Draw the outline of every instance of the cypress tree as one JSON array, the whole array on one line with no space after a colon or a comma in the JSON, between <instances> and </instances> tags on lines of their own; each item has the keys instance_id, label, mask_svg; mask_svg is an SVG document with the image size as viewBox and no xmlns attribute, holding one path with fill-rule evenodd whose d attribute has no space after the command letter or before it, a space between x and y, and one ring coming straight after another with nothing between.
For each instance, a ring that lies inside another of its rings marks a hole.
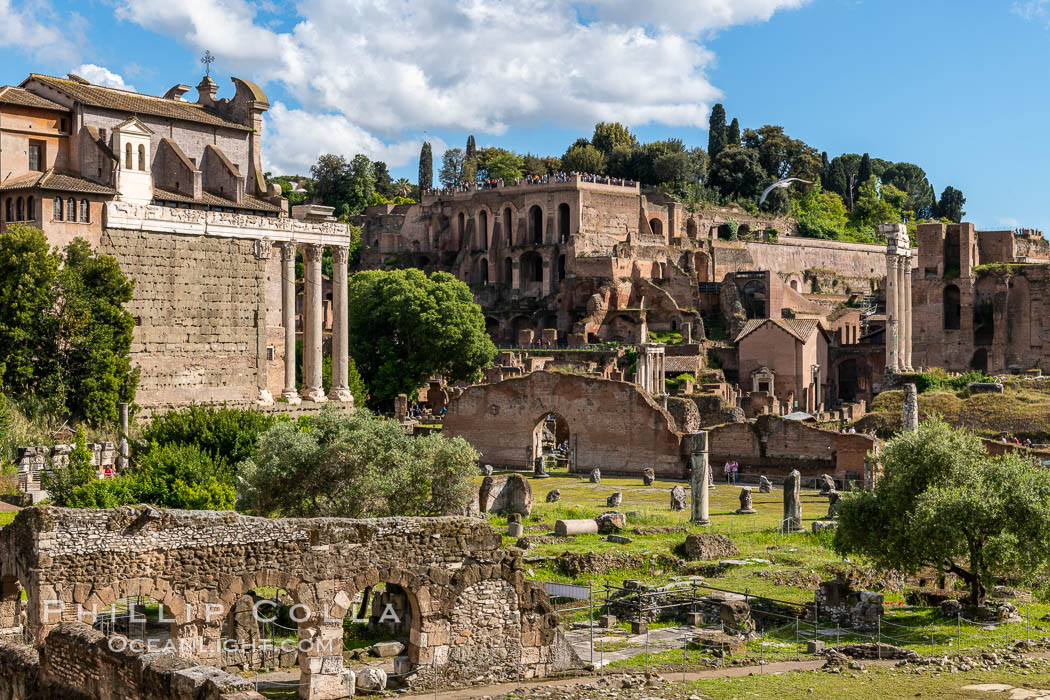
<instances>
[{"instance_id":1,"label":"cypress tree","mask_svg":"<svg viewBox=\"0 0 1050 700\"><path fill-rule=\"evenodd\" d=\"M857 185L858 187L867 182L874 173L873 172L870 158L868 153L864 153L862 157L858 170L857 177Z\"/></svg>"},{"instance_id":2,"label":"cypress tree","mask_svg":"<svg viewBox=\"0 0 1050 700\"><path fill-rule=\"evenodd\" d=\"M467 141L465 152L465 156L467 160L472 160L476 158L476 147L475 138L473 135L469 135Z\"/></svg>"},{"instance_id":3,"label":"cypress tree","mask_svg":"<svg viewBox=\"0 0 1050 700\"><path fill-rule=\"evenodd\" d=\"M826 151L821 154L822 161L821 178L821 183L822 189L828 189L828 184L830 177L830 164L827 152Z\"/></svg>"},{"instance_id":4,"label":"cypress tree","mask_svg":"<svg viewBox=\"0 0 1050 700\"><path fill-rule=\"evenodd\" d=\"M741 143L741 131L739 122L737 118L734 118L728 128L727 137L727 145L734 146L739 146Z\"/></svg>"},{"instance_id":5,"label":"cypress tree","mask_svg":"<svg viewBox=\"0 0 1050 700\"><path fill-rule=\"evenodd\" d=\"M433 187L433 164L431 143L424 142L421 149L419 160L418 185L421 193Z\"/></svg>"},{"instance_id":6,"label":"cypress tree","mask_svg":"<svg viewBox=\"0 0 1050 700\"><path fill-rule=\"evenodd\" d=\"M728 139L726 120L726 114L722 103L717 103L712 109L709 122L709 145L708 150L709 158L713 160L718 154L727 145Z\"/></svg>"}]
</instances>

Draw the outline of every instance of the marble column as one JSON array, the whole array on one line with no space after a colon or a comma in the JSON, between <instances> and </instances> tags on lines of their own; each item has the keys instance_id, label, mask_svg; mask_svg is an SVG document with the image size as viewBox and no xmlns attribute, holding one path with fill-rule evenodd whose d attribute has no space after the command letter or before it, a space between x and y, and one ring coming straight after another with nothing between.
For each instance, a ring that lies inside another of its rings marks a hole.
<instances>
[{"instance_id":1,"label":"marble column","mask_svg":"<svg viewBox=\"0 0 1050 700\"><path fill-rule=\"evenodd\" d=\"M912 335L913 331L912 304L912 272L911 259L910 255L902 257L903 269L902 299L905 308L902 333L903 340L900 361L905 371L913 371L912 362Z\"/></svg>"},{"instance_id":2,"label":"marble column","mask_svg":"<svg viewBox=\"0 0 1050 700\"><path fill-rule=\"evenodd\" d=\"M710 525L709 508L709 490L708 486L711 476L708 454L708 434L706 430L691 434L691 479L691 522L701 525Z\"/></svg>"},{"instance_id":3,"label":"marble column","mask_svg":"<svg viewBox=\"0 0 1050 700\"><path fill-rule=\"evenodd\" d=\"M300 400L297 390L296 377L296 337L295 316L296 296L295 277L296 247L294 243L287 242L282 245L281 261L282 265L282 321L284 328L285 345L284 350L285 374L284 388L282 394L291 404L298 404Z\"/></svg>"},{"instance_id":4,"label":"marble column","mask_svg":"<svg viewBox=\"0 0 1050 700\"><path fill-rule=\"evenodd\" d=\"M894 253L889 253L887 257L886 296L886 322L885 343L887 355L886 360L886 373L897 373L899 365L897 335L898 329L898 283L899 279L897 257Z\"/></svg>"},{"instance_id":5,"label":"marble column","mask_svg":"<svg viewBox=\"0 0 1050 700\"><path fill-rule=\"evenodd\" d=\"M349 351L348 312L348 248L343 246L332 247L333 265L333 319L332 342L332 385L329 397L333 401L353 402L353 397L348 386Z\"/></svg>"},{"instance_id":6,"label":"marble column","mask_svg":"<svg viewBox=\"0 0 1050 700\"><path fill-rule=\"evenodd\" d=\"M323 402L327 400L323 390L322 369L323 317L322 263L323 245L309 244L304 249L305 271L304 322L303 345L304 385L305 399L317 402Z\"/></svg>"}]
</instances>

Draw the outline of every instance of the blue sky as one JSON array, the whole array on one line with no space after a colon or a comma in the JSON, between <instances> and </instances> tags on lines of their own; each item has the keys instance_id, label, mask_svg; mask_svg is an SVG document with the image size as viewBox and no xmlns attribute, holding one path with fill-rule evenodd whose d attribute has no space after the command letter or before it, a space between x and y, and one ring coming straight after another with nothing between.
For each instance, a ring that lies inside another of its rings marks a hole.
<instances>
[{"instance_id":1,"label":"blue sky","mask_svg":"<svg viewBox=\"0 0 1050 700\"><path fill-rule=\"evenodd\" d=\"M1050 230L1046 190L1050 168L1050 139L1045 136L1050 106L1050 0L649 0L644 4L629 0L301 0L295 4L260 0L35 0L0 0L2 83L18 84L31 70L61 75L74 70L93 80L159 95L176 82L196 85L202 72L198 57L208 48L217 57L213 71L224 95L231 94L230 74L258 81L272 99L264 136L266 167L278 173L305 172L320 152L361 153L389 162L394 175L415 179L418 148L425 131L439 152L447 145L461 146L472 132L481 146L494 145L541 154L558 154L601 119L628 122L643 140L676 136L690 145L707 145L706 118L717 100L747 128L773 123L831 155L862 151L889 160L909 160L923 166L938 193L950 183L966 194L968 219L985 228L1025 226Z\"/></svg>"}]
</instances>

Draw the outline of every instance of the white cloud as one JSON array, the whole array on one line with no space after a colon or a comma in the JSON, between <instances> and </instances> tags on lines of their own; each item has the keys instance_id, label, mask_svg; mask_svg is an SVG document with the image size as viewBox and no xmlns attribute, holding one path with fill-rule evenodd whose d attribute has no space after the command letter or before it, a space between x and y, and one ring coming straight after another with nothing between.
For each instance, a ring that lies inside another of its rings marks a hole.
<instances>
[{"instance_id":1,"label":"white cloud","mask_svg":"<svg viewBox=\"0 0 1050 700\"><path fill-rule=\"evenodd\" d=\"M90 82L99 85L115 88L129 90L134 90L133 86L126 83L122 76L109 70L102 66L88 63L77 66L71 72L84 78Z\"/></svg>"},{"instance_id":2,"label":"white cloud","mask_svg":"<svg viewBox=\"0 0 1050 700\"><path fill-rule=\"evenodd\" d=\"M1027 20L1032 20L1040 18L1046 18L1048 13L1048 6L1050 6L1050 0L1016 0L1011 7L1012 12Z\"/></svg>"},{"instance_id":3,"label":"white cloud","mask_svg":"<svg viewBox=\"0 0 1050 700\"><path fill-rule=\"evenodd\" d=\"M78 46L84 43L84 21L78 13L56 13L47 2L25 2L19 5L9 0L0 0L0 26L3 30L0 34L0 46L26 53L41 61L52 61L56 59L68 62L74 61L78 53Z\"/></svg>"},{"instance_id":4,"label":"white cloud","mask_svg":"<svg viewBox=\"0 0 1050 700\"><path fill-rule=\"evenodd\" d=\"M403 133L427 129L461 129L497 135L512 126L536 126L546 123L585 129L602 119L636 125L653 122L674 126L705 127L710 104L721 95L705 74L716 57L700 43L712 33L741 23L768 20L777 10L798 8L809 0L661 0L607 0L507 2L501 0L303 0L296 7L296 23L276 32L271 5L241 0L118 0L118 17L175 38L196 51L212 50L223 70L263 82L280 82L302 107L271 117L274 135L291 136L294 131L277 125L297 121L309 134L296 134L296 141L314 147L338 134L348 146L340 152L352 154L352 146L377 150L407 148ZM306 150L300 157L281 144L270 144L272 162L309 164Z\"/></svg>"}]
</instances>

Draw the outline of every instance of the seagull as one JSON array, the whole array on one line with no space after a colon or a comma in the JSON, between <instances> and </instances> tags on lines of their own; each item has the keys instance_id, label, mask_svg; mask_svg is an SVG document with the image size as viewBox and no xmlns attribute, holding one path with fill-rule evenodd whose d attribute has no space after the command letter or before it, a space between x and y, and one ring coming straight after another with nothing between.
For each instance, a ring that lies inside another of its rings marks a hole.
<instances>
[{"instance_id":1,"label":"seagull","mask_svg":"<svg viewBox=\"0 0 1050 700\"><path fill-rule=\"evenodd\" d=\"M794 182L800 182L806 184L812 184L811 182L798 178L787 178L774 183L765 189L762 194L758 205L761 206L771 192L775 189L786 189Z\"/></svg>"}]
</instances>

